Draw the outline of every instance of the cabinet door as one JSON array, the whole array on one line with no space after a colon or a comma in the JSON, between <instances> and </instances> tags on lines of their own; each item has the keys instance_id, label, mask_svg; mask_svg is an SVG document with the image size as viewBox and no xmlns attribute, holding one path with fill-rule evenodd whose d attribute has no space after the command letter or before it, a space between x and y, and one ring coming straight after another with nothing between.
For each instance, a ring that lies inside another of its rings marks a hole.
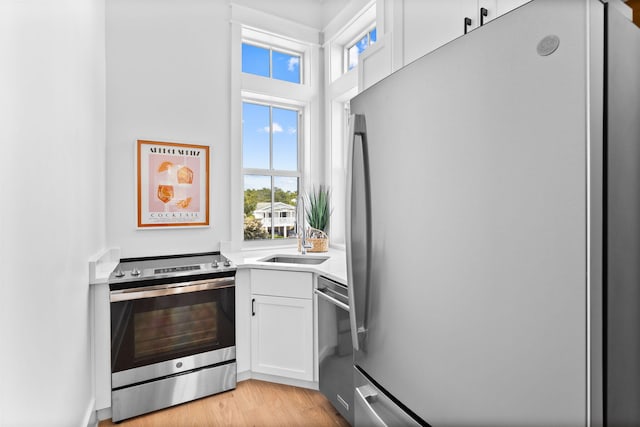
<instances>
[{"instance_id":1,"label":"cabinet door","mask_svg":"<svg viewBox=\"0 0 640 427\"><path fill-rule=\"evenodd\" d=\"M530 1L531 0L478 0L478 19L477 24L486 23ZM484 11L484 16L482 16L481 11ZM477 25L472 26L477 28Z\"/></svg>"},{"instance_id":2,"label":"cabinet door","mask_svg":"<svg viewBox=\"0 0 640 427\"><path fill-rule=\"evenodd\" d=\"M430 1L404 0L402 4L403 53L403 60L405 65L431 51L464 34L464 27L465 17L471 18L471 25L467 28L470 30L478 26L478 0L444 0Z\"/></svg>"},{"instance_id":3,"label":"cabinet door","mask_svg":"<svg viewBox=\"0 0 640 427\"><path fill-rule=\"evenodd\" d=\"M500 16L532 0L495 0L497 3L497 16Z\"/></svg>"},{"instance_id":4,"label":"cabinet door","mask_svg":"<svg viewBox=\"0 0 640 427\"><path fill-rule=\"evenodd\" d=\"M252 371L265 374L275 375L302 380L313 381L313 331L312 300L306 299L267 296L254 294L252 298L252 357Z\"/></svg>"}]
</instances>

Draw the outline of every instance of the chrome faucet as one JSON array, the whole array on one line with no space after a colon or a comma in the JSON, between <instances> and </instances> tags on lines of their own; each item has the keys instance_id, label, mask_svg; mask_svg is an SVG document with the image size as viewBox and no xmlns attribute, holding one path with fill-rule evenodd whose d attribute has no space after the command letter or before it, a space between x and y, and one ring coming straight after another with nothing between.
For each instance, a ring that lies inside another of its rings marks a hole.
<instances>
[{"instance_id":1,"label":"chrome faucet","mask_svg":"<svg viewBox=\"0 0 640 427\"><path fill-rule=\"evenodd\" d=\"M307 253L307 249L313 248L313 244L307 243L306 238L306 232L305 219L306 213L304 207L304 198L302 195L300 198L300 206L302 211L301 220L302 218L301 225L302 223L301 244L301 254L304 255Z\"/></svg>"}]
</instances>

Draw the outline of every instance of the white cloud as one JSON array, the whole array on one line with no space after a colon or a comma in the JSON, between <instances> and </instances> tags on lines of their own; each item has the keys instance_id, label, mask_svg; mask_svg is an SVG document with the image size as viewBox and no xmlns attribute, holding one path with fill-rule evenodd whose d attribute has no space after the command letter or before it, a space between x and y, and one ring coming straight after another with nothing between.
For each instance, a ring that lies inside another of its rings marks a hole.
<instances>
[{"instance_id":1,"label":"white cloud","mask_svg":"<svg viewBox=\"0 0 640 427\"><path fill-rule=\"evenodd\" d=\"M299 57L291 57L288 61L288 71L294 71L294 68L298 66L299 64Z\"/></svg>"},{"instance_id":2,"label":"white cloud","mask_svg":"<svg viewBox=\"0 0 640 427\"><path fill-rule=\"evenodd\" d=\"M287 133L291 135L292 135L297 133L297 129L292 127L289 127Z\"/></svg>"},{"instance_id":3,"label":"white cloud","mask_svg":"<svg viewBox=\"0 0 640 427\"><path fill-rule=\"evenodd\" d=\"M275 122L274 122L272 126L274 135L276 133L284 132L283 131L283 129L281 125ZM268 133L269 132L269 128L270 127L266 126L260 130Z\"/></svg>"}]
</instances>

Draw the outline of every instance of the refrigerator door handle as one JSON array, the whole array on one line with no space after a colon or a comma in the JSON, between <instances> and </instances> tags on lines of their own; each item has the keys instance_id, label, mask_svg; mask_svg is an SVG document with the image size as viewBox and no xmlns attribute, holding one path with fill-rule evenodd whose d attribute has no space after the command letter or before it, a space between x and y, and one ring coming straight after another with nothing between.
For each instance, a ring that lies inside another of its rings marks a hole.
<instances>
[{"instance_id":1,"label":"refrigerator door handle","mask_svg":"<svg viewBox=\"0 0 640 427\"><path fill-rule=\"evenodd\" d=\"M360 114L351 115L349 123L350 131L348 157L346 198L346 219L345 223L346 241L347 280L350 288L349 295L349 300L352 343L355 351L360 351L360 338L367 333L366 320L366 311L367 295L369 287L369 276L371 247L370 243L371 229L370 189L365 116ZM363 187L359 196L364 196L364 206L359 206L357 212L363 216L364 231L360 223L361 235L355 235L353 226L354 178L353 170L355 163L356 136L360 139L362 156L360 160L363 174ZM358 254L354 253L354 237L361 243ZM358 256L360 261L354 265L354 255ZM357 267L357 272L353 269Z\"/></svg>"}]
</instances>

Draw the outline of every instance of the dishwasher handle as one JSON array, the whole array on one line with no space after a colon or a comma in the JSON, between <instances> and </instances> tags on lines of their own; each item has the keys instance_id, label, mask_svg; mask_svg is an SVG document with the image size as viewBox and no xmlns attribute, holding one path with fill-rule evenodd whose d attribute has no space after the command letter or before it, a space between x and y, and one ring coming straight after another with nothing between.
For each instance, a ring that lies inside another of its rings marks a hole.
<instances>
[{"instance_id":1,"label":"dishwasher handle","mask_svg":"<svg viewBox=\"0 0 640 427\"><path fill-rule=\"evenodd\" d=\"M339 307L348 312L350 307L346 304L331 296L324 292L320 289L315 289L314 292L317 296Z\"/></svg>"}]
</instances>

